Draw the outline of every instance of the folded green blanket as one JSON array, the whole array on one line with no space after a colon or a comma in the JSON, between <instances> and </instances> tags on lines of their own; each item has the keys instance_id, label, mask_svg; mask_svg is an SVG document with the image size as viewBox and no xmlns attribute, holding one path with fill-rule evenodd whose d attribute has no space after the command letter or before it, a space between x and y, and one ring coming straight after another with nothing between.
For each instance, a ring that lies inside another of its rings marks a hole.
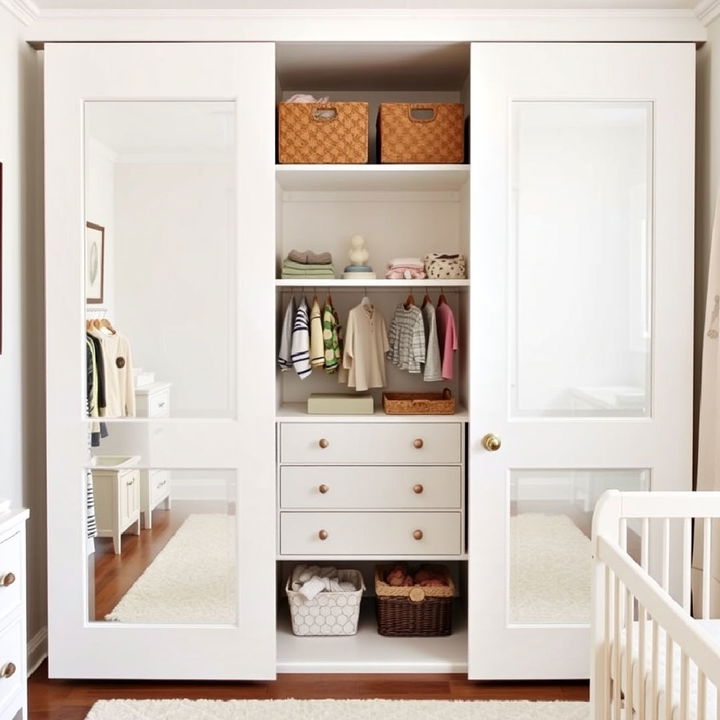
<instances>
[{"instance_id":1,"label":"folded green blanket","mask_svg":"<svg viewBox=\"0 0 720 720\"><path fill-rule=\"evenodd\" d=\"M336 277L334 273L330 271L324 271L306 272L295 270L282 270L282 279L289 279L301 278L316 279L329 278L333 279Z\"/></svg>"},{"instance_id":2,"label":"folded green blanket","mask_svg":"<svg viewBox=\"0 0 720 720\"><path fill-rule=\"evenodd\" d=\"M334 272L333 264L305 264L293 261L294 260L285 259L283 263L283 269L291 268L289 269L308 270L325 270L329 269Z\"/></svg>"}]
</instances>

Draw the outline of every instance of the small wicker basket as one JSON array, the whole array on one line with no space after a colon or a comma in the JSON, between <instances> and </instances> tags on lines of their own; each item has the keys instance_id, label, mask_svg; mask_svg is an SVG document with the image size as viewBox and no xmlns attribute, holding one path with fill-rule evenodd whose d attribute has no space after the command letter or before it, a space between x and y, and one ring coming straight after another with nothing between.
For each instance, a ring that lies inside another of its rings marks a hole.
<instances>
[{"instance_id":1,"label":"small wicker basket","mask_svg":"<svg viewBox=\"0 0 720 720\"><path fill-rule=\"evenodd\" d=\"M408 637L429 637L446 636L452 634L452 614L455 586L446 567L441 565L429 566L443 572L447 581L447 586L437 587L422 587L418 585L407 587L399 587L388 585L384 580L385 574L389 568L385 566L376 566L375 575L376 609L378 633L385 636Z\"/></svg>"},{"instance_id":2,"label":"small wicker basket","mask_svg":"<svg viewBox=\"0 0 720 720\"><path fill-rule=\"evenodd\" d=\"M397 393L391 392L383 393L383 409L386 414L399 414L414 415L429 414L450 415L455 413L455 399L450 389L446 388L442 392L434 393L422 393L418 392L406 393Z\"/></svg>"},{"instance_id":3,"label":"small wicker basket","mask_svg":"<svg viewBox=\"0 0 720 720\"><path fill-rule=\"evenodd\" d=\"M278 108L278 159L281 164L360 164L368 162L368 104L364 102L334 102L330 103L279 103Z\"/></svg>"},{"instance_id":4,"label":"small wicker basket","mask_svg":"<svg viewBox=\"0 0 720 720\"><path fill-rule=\"evenodd\" d=\"M464 105L452 103L381 103L377 120L378 130L379 162L384 163L463 163L465 154L464 139Z\"/></svg>"}]
</instances>

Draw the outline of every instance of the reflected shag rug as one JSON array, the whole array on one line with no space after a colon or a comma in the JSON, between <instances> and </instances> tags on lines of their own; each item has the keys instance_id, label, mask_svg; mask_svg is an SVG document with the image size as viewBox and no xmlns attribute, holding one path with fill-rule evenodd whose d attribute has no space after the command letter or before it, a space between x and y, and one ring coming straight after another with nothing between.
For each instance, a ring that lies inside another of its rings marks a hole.
<instances>
[{"instance_id":1,"label":"reflected shag rug","mask_svg":"<svg viewBox=\"0 0 720 720\"><path fill-rule=\"evenodd\" d=\"M516 623L590 623L591 582L591 541L566 515L531 513L522 513L511 518L510 529L511 542L510 547L511 564L510 581L510 620Z\"/></svg>"},{"instance_id":2,"label":"reflected shag rug","mask_svg":"<svg viewBox=\"0 0 720 720\"><path fill-rule=\"evenodd\" d=\"M121 700L97 701L85 720L309 720L407 720L533 720L590 720L590 705L586 702L477 701L393 700L194 700L179 699L175 700Z\"/></svg>"},{"instance_id":3,"label":"reflected shag rug","mask_svg":"<svg viewBox=\"0 0 720 720\"><path fill-rule=\"evenodd\" d=\"M129 623L156 624L196 623L201 624L232 624L236 623L235 580L235 516L219 514L191 514L110 613L105 616L106 620Z\"/></svg>"}]
</instances>

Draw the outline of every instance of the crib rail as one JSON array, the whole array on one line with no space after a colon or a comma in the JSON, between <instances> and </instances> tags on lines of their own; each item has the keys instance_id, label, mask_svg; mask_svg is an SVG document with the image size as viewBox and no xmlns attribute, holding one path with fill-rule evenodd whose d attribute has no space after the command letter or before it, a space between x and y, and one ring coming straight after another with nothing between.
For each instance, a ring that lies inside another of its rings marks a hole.
<instances>
[{"instance_id":1,"label":"crib rail","mask_svg":"<svg viewBox=\"0 0 720 720\"><path fill-rule=\"evenodd\" d=\"M710 716L720 720L720 647L691 617L692 522L697 519L705 569L712 566L712 521L720 516L720 493L624 493L609 491L597 504L593 524L593 578L591 698L594 720L629 720L633 714L640 720L707 720ZM702 616L709 619L711 572L701 574ZM671 557L679 560L680 602L674 600L669 591L671 575L678 570L671 567ZM627 549L629 520L639 535L639 558L633 559ZM658 561L657 579L653 578L648 570L651 548ZM670 521L679 524L679 543L671 543Z\"/></svg>"}]
</instances>

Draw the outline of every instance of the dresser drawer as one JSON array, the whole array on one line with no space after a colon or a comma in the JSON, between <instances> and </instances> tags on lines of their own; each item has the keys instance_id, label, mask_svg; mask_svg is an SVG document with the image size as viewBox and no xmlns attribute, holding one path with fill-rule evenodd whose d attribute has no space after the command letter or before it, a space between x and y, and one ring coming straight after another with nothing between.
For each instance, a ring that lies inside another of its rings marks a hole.
<instances>
[{"instance_id":1,"label":"dresser drawer","mask_svg":"<svg viewBox=\"0 0 720 720\"><path fill-rule=\"evenodd\" d=\"M20 605L22 598L22 582L25 570L23 563L21 548L21 535L19 531L0 544L0 619Z\"/></svg>"},{"instance_id":2,"label":"dresser drawer","mask_svg":"<svg viewBox=\"0 0 720 720\"><path fill-rule=\"evenodd\" d=\"M280 501L283 508L307 508L318 510L342 508L347 509L423 509L461 508L462 503L462 468L458 466L390 466L384 467L362 466L282 466L280 473Z\"/></svg>"},{"instance_id":3,"label":"dresser drawer","mask_svg":"<svg viewBox=\"0 0 720 720\"><path fill-rule=\"evenodd\" d=\"M170 471L166 470L152 470L148 472L148 481L149 499L150 507L153 508L162 500L170 494Z\"/></svg>"},{"instance_id":4,"label":"dresser drawer","mask_svg":"<svg viewBox=\"0 0 720 720\"><path fill-rule=\"evenodd\" d=\"M460 513L425 512L371 513L321 513L290 512L282 513L280 522L281 554L288 555L453 555L462 553L462 517Z\"/></svg>"},{"instance_id":5,"label":"dresser drawer","mask_svg":"<svg viewBox=\"0 0 720 720\"><path fill-rule=\"evenodd\" d=\"M462 423L286 423L281 425L280 440L282 463L385 464L425 464L458 463L462 462Z\"/></svg>"},{"instance_id":6,"label":"dresser drawer","mask_svg":"<svg viewBox=\"0 0 720 720\"><path fill-rule=\"evenodd\" d=\"M22 634L22 626L19 619L0 634L0 710L5 710L7 702L23 690L22 676L24 671L24 644Z\"/></svg>"},{"instance_id":7,"label":"dresser drawer","mask_svg":"<svg viewBox=\"0 0 720 720\"><path fill-rule=\"evenodd\" d=\"M157 391L136 395L136 407L137 415L141 417L147 417L160 418L169 417L170 413L170 388L166 387Z\"/></svg>"}]
</instances>

